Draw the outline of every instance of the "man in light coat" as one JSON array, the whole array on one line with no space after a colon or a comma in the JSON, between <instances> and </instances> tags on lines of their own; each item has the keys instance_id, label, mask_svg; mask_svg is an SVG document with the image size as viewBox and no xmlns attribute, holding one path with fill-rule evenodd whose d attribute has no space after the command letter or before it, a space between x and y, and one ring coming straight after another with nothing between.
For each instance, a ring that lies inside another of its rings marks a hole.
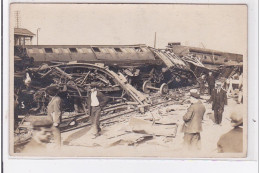
<instances>
[{"instance_id":1,"label":"man in light coat","mask_svg":"<svg viewBox=\"0 0 260 173\"><path fill-rule=\"evenodd\" d=\"M188 109L187 113L183 116L183 120L184 122L183 126L182 131L184 134L184 144L188 149L195 150L199 150L201 147L201 138L200 133L202 130L202 122L204 114L206 110L205 107L201 101L199 95L191 93L191 103L192 103ZM193 91L191 92L195 92L197 91Z\"/></svg>"},{"instance_id":2,"label":"man in light coat","mask_svg":"<svg viewBox=\"0 0 260 173\"><path fill-rule=\"evenodd\" d=\"M50 96L51 99L47 107L47 115L49 119L53 122L53 135L55 144L57 148L60 148L61 144L61 134L59 126L61 122L61 116L62 112L61 107L61 97L57 94L59 94L59 88L56 86L50 86L46 89L46 93Z\"/></svg>"}]
</instances>

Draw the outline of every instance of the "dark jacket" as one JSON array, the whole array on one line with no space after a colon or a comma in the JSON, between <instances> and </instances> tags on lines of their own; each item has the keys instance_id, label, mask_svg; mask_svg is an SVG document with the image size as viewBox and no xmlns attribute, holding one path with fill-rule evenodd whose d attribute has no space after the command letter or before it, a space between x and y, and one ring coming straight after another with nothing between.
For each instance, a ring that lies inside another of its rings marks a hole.
<instances>
[{"instance_id":1,"label":"dark jacket","mask_svg":"<svg viewBox=\"0 0 260 173\"><path fill-rule=\"evenodd\" d=\"M243 129L239 127L236 127L227 133L221 136L217 144L218 150L218 152L225 153L236 153L243 152Z\"/></svg>"},{"instance_id":2,"label":"dark jacket","mask_svg":"<svg viewBox=\"0 0 260 173\"><path fill-rule=\"evenodd\" d=\"M102 109L106 106L109 100L109 98L102 93L103 92L97 91L97 98L99 102L99 105L101 108ZM91 106L91 92L89 92L87 103L89 112L90 114Z\"/></svg>"},{"instance_id":3,"label":"dark jacket","mask_svg":"<svg viewBox=\"0 0 260 173\"><path fill-rule=\"evenodd\" d=\"M212 74L211 76L208 76L207 81L209 86L215 86L215 78Z\"/></svg>"},{"instance_id":4,"label":"dark jacket","mask_svg":"<svg viewBox=\"0 0 260 173\"><path fill-rule=\"evenodd\" d=\"M202 124L203 116L206 110L204 105L203 105L201 101L198 101L198 102L191 105L188 109L187 113L183 116L184 124L182 130L182 132L187 133L197 133L202 131Z\"/></svg>"},{"instance_id":5,"label":"dark jacket","mask_svg":"<svg viewBox=\"0 0 260 173\"><path fill-rule=\"evenodd\" d=\"M220 108L224 109L224 105L227 105L227 95L226 91L221 88L219 92L220 93L217 93L217 89L214 89L212 93L210 101L211 100L212 102L212 110L214 110Z\"/></svg>"}]
</instances>

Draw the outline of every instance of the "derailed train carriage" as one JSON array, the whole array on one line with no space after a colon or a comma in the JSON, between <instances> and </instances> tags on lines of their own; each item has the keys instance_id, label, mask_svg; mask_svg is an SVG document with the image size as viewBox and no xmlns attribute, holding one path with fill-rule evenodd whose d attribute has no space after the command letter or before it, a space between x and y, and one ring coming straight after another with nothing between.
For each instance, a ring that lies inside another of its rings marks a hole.
<instances>
[{"instance_id":1,"label":"derailed train carriage","mask_svg":"<svg viewBox=\"0 0 260 173\"><path fill-rule=\"evenodd\" d=\"M76 46L68 45L42 45L38 46L34 45L26 45L16 49L15 55L17 56L21 55L25 59L32 61L34 66L44 63L55 64L73 61L84 63L89 63L93 64L97 63L101 63L117 73L120 72L127 77L128 80L131 84L139 89L142 89L145 81L151 82L152 87L160 88L162 84L169 86L169 88L193 84L196 78L190 69L187 63L174 54L163 50L154 49L143 44L139 44L137 45L81 45ZM167 87L161 87L165 89Z\"/></svg>"},{"instance_id":2,"label":"derailed train carriage","mask_svg":"<svg viewBox=\"0 0 260 173\"><path fill-rule=\"evenodd\" d=\"M80 46L65 45L61 46L55 45L26 45L15 48L15 56L20 58L18 62L15 62L15 93L17 104L15 107L15 112L16 116L20 115L37 114L45 114L48 101L48 96L44 90L50 85L54 85L58 87L65 103L64 104L67 112L76 112L75 116L72 116L69 120L78 115L86 114L86 98L88 97L89 87L97 87L110 97L110 104L107 109L112 110L111 106L118 104L123 107L130 104L138 107L141 112L145 111L150 103L149 98L139 91L149 93L152 91L158 91L162 94L168 93L168 87L173 88L192 84L196 81L196 77L190 69L189 64L174 54L166 50L155 49L142 44L138 45L108 45L98 46L84 45ZM24 86L26 80L30 80L30 86ZM27 63L21 63L22 61Z\"/></svg>"}]
</instances>

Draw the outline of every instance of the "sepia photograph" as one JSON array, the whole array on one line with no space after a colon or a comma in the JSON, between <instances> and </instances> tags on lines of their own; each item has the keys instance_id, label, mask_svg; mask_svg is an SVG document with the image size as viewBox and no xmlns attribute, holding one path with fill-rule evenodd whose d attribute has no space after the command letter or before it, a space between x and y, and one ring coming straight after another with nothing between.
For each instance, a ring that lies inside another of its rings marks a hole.
<instances>
[{"instance_id":1,"label":"sepia photograph","mask_svg":"<svg viewBox=\"0 0 260 173\"><path fill-rule=\"evenodd\" d=\"M10 64L9 141L9 155L17 157L47 157L134 158L246 158L248 151L248 73L247 69L248 43L247 33L248 25L248 5L186 4L113 4L13 3L10 6L9 47Z\"/></svg>"}]
</instances>

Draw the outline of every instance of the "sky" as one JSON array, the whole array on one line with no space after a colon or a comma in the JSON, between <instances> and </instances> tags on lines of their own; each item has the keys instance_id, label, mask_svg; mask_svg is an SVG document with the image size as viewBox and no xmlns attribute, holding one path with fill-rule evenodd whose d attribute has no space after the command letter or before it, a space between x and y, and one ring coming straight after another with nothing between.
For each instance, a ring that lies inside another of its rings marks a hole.
<instances>
[{"instance_id":1,"label":"sky","mask_svg":"<svg viewBox=\"0 0 260 173\"><path fill-rule=\"evenodd\" d=\"M15 11L20 11L19 22L21 28L26 28L36 34L37 28L40 28L39 35L39 45L98 45L145 44L153 47L155 31L157 36L156 48L164 48L170 42L180 42L184 45L199 47L203 47L216 50L247 55L247 5L200 5L154 4L97 4L11 4L10 23L11 31L15 24ZM36 36L33 40L33 44L37 43Z\"/></svg>"}]
</instances>

